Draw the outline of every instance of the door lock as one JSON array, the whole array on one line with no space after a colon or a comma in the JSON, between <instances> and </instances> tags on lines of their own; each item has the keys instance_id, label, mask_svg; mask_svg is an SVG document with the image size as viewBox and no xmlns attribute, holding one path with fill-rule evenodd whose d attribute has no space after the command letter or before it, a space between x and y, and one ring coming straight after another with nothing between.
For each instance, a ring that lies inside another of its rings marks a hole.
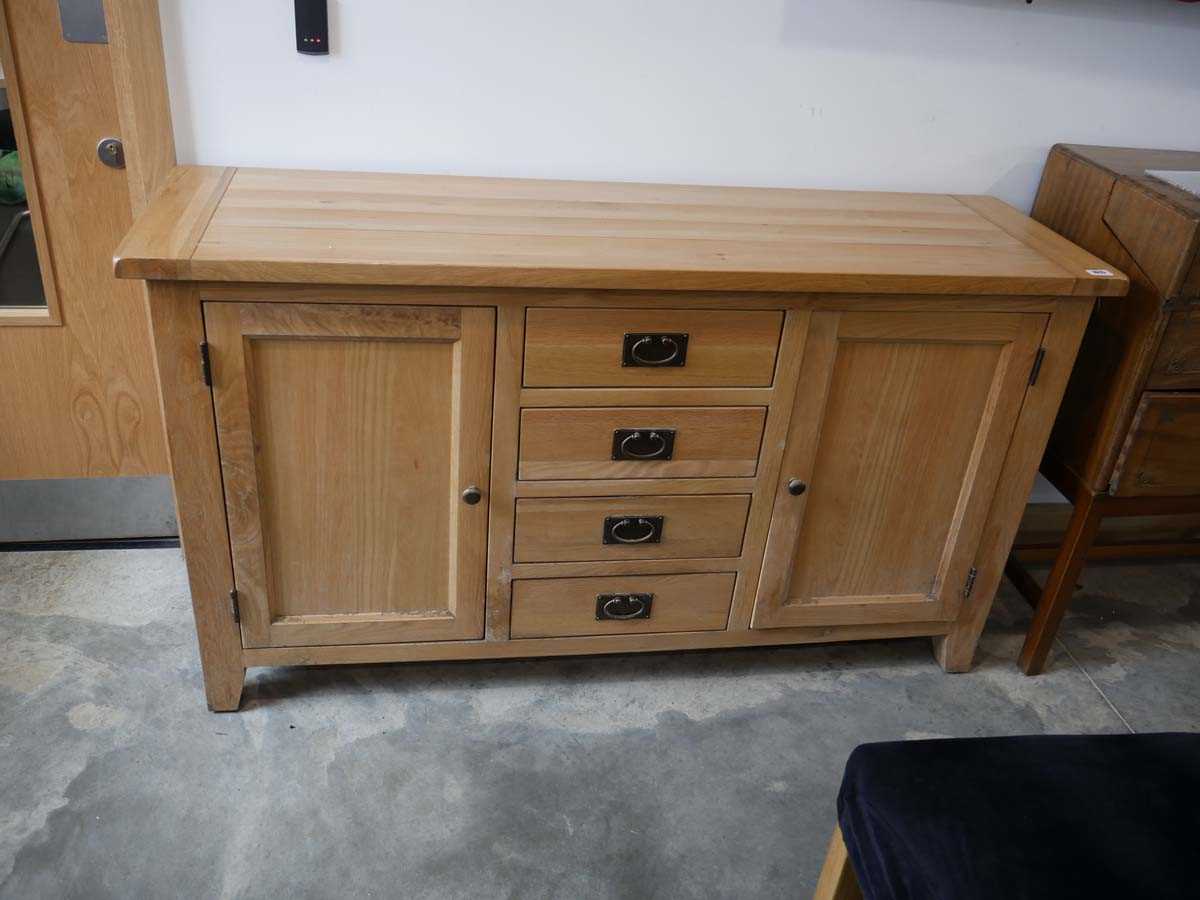
<instances>
[{"instance_id":1,"label":"door lock","mask_svg":"<svg viewBox=\"0 0 1200 900\"><path fill-rule=\"evenodd\" d=\"M126 168L125 155L122 141L118 138L108 137L100 140L97 146L97 155L101 163L113 169L122 169Z\"/></svg>"}]
</instances>

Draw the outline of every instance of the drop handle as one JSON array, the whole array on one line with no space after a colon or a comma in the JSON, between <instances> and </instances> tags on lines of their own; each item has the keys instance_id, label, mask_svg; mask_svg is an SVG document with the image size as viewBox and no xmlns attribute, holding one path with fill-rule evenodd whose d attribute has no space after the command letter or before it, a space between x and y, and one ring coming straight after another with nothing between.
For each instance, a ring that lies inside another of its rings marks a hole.
<instances>
[{"instance_id":1,"label":"drop handle","mask_svg":"<svg viewBox=\"0 0 1200 900\"><path fill-rule=\"evenodd\" d=\"M482 500L482 491L477 485L471 485L462 492L462 501L468 505L476 505Z\"/></svg>"},{"instance_id":2,"label":"drop handle","mask_svg":"<svg viewBox=\"0 0 1200 900\"><path fill-rule=\"evenodd\" d=\"M793 478L788 481L787 486L788 492L794 496L800 496L806 492L808 485L803 481L797 478Z\"/></svg>"}]
</instances>

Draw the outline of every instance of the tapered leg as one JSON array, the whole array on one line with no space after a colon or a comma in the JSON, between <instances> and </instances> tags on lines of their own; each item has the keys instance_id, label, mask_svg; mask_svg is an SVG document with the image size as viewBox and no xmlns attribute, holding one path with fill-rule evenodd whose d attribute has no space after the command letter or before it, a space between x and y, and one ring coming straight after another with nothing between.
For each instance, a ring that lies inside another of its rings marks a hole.
<instances>
[{"instance_id":1,"label":"tapered leg","mask_svg":"<svg viewBox=\"0 0 1200 900\"><path fill-rule=\"evenodd\" d=\"M821 871L813 900L860 900L863 896L855 873L851 865L840 827L835 827L826 858Z\"/></svg>"},{"instance_id":2,"label":"tapered leg","mask_svg":"<svg viewBox=\"0 0 1200 900\"><path fill-rule=\"evenodd\" d=\"M240 627L234 620L229 595L234 586L211 394L204 383L198 348L204 334L199 296L193 285L153 281L148 287L148 302L178 521L186 563L208 707L221 713L239 709L244 677Z\"/></svg>"},{"instance_id":3,"label":"tapered leg","mask_svg":"<svg viewBox=\"0 0 1200 900\"><path fill-rule=\"evenodd\" d=\"M1026 675L1036 675L1043 671L1049 652L1086 559L1087 553L1098 532L1102 517L1098 498L1086 494L1078 500L1053 567L1043 588L1019 658L1019 666Z\"/></svg>"}]
</instances>

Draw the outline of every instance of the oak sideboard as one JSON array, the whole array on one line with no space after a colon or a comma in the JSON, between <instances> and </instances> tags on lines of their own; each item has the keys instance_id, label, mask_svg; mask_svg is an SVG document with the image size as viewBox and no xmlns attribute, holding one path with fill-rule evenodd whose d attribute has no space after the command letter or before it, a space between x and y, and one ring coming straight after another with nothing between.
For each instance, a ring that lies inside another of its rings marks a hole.
<instances>
[{"instance_id":1,"label":"oak sideboard","mask_svg":"<svg viewBox=\"0 0 1200 900\"><path fill-rule=\"evenodd\" d=\"M116 274L145 280L181 530L210 708L237 709L246 667L591 654L929 636L946 671L968 670L1095 298L1126 293L1124 274L991 197L762 189L179 167L118 249Z\"/></svg>"}]
</instances>

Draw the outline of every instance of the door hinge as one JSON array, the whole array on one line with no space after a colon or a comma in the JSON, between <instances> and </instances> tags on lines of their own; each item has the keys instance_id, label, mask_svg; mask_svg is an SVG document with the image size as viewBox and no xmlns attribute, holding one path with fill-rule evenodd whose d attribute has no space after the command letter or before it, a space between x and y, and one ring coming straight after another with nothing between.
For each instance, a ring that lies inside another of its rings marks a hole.
<instances>
[{"instance_id":1,"label":"door hinge","mask_svg":"<svg viewBox=\"0 0 1200 900\"><path fill-rule=\"evenodd\" d=\"M240 624L241 619L239 595L236 589L229 591L230 609L233 620L236 624Z\"/></svg>"},{"instance_id":2,"label":"door hinge","mask_svg":"<svg viewBox=\"0 0 1200 900\"><path fill-rule=\"evenodd\" d=\"M210 353L208 342L201 342L199 345L200 359L201 357L202 377L205 385L211 387L213 383Z\"/></svg>"},{"instance_id":3,"label":"door hinge","mask_svg":"<svg viewBox=\"0 0 1200 900\"><path fill-rule=\"evenodd\" d=\"M971 567L968 572L965 584L962 593L963 599L969 599L973 591L978 573L977 567Z\"/></svg>"},{"instance_id":4,"label":"door hinge","mask_svg":"<svg viewBox=\"0 0 1200 900\"><path fill-rule=\"evenodd\" d=\"M1033 386L1037 382L1046 354L1045 348L1039 348L1036 354L1032 369L1029 378L1029 385Z\"/></svg>"}]
</instances>

